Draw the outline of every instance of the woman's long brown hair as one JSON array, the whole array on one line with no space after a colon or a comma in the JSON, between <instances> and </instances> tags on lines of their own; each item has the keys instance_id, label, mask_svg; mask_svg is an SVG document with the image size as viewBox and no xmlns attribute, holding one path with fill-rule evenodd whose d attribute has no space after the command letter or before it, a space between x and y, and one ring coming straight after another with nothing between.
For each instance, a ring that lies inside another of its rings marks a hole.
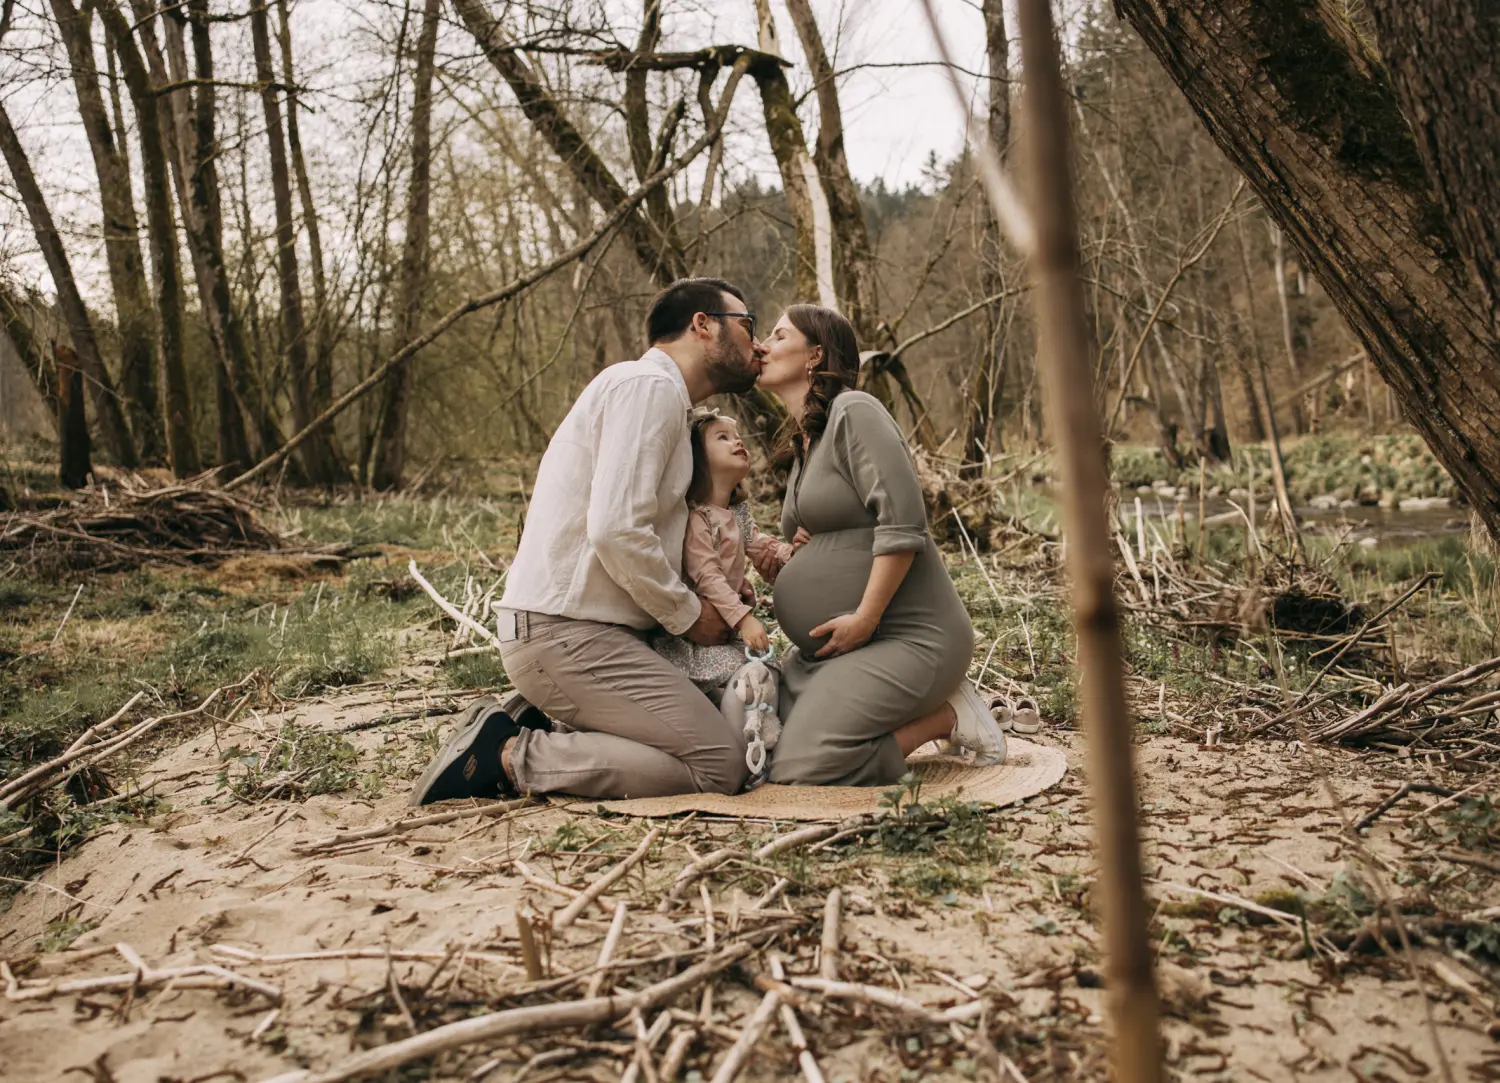
<instances>
[{"instance_id":1,"label":"woman's long brown hair","mask_svg":"<svg viewBox=\"0 0 1500 1083\"><path fill-rule=\"evenodd\" d=\"M788 449L800 460L825 431L832 402L841 392L856 388L860 364L857 339L853 326L847 318L832 309L808 304L796 304L785 310L786 317L805 337L809 345L822 347L822 359L810 374L811 384L805 398L799 440L796 433L789 434Z\"/></svg>"}]
</instances>

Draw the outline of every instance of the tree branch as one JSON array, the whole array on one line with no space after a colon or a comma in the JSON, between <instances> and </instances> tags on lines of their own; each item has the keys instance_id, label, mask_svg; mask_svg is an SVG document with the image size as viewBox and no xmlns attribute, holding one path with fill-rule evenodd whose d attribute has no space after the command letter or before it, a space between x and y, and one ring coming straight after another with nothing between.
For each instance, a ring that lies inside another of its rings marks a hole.
<instances>
[{"instance_id":1,"label":"tree branch","mask_svg":"<svg viewBox=\"0 0 1500 1083\"><path fill-rule=\"evenodd\" d=\"M722 95L715 123L674 163L656 173L618 204L593 233L543 265L520 276L491 293L467 299L435 322L379 365L363 380L347 391L285 443L281 448L223 486L225 490L235 489L264 476L284 462L301 443L385 379L390 371L442 335L448 328L470 313L493 306L514 296L583 256L626 219L652 191L664 184L694 160L718 135L726 121L735 90L749 63L744 57L736 61Z\"/></svg>"}]
</instances>

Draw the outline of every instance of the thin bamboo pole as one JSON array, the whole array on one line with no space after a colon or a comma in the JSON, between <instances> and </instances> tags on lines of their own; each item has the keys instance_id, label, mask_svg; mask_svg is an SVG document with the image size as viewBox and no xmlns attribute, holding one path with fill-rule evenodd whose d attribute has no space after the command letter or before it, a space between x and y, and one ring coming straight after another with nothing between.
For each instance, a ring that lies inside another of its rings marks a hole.
<instances>
[{"instance_id":1,"label":"thin bamboo pole","mask_svg":"<svg viewBox=\"0 0 1500 1083\"><path fill-rule=\"evenodd\" d=\"M1100 421L1090 388L1092 372L1073 196L1067 103L1049 0L1019 0L1018 9L1026 87L1023 102L1029 174L1027 187L1036 240L1034 263L1040 362L1045 368L1049 427L1057 437L1079 653L1103 913L1108 1002L1114 1030L1113 1076L1120 1083L1158 1083L1163 1077L1157 1001L1141 864L1130 718L1125 693L1119 611L1113 594L1114 573L1106 514L1108 485Z\"/></svg>"}]
</instances>

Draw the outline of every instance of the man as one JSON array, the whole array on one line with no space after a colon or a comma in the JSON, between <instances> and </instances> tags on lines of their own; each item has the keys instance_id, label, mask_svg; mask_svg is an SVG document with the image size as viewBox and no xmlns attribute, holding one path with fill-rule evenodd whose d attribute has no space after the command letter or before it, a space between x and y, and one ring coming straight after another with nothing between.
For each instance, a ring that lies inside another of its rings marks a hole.
<instances>
[{"instance_id":1,"label":"man","mask_svg":"<svg viewBox=\"0 0 1500 1083\"><path fill-rule=\"evenodd\" d=\"M749 391L760 374L762 351L740 289L716 278L678 280L653 298L646 321L651 348L641 359L608 367L590 383L556 431L541 461L524 531L508 577L498 623L503 663L518 693L503 704L487 696L472 707L415 787L412 805L459 797L561 792L593 797L645 797L691 792L737 793L746 777L744 740L688 678L651 649L645 635L657 625L701 644L727 642L731 633L713 606L703 606L681 577L681 557L688 516L685 494L693 472L688 420L692 405L718 393ZM566 724L570 732L553 733L542 713Z\"/></svg>"}]
</instances>

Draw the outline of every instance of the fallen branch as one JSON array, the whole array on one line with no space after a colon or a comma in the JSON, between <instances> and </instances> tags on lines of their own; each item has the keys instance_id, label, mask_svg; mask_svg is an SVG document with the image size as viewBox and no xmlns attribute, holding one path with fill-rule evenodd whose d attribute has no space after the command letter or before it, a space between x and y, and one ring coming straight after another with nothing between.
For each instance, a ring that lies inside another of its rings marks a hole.
<instances>
[{"instance_id":1,"label":"fallen branch","mask_svg":"<svg viewBox=\"0 0 1500 1083\"><path fill-rule=\"evenodd\" d=\"M445 599L420 572L414 558L409 563L409 573L413 580L423 589L439 608L462 628L467 628L481 635L495 648L499 648L500 642L496 635L461 611Z\"/></svg>"},{"instance_id":2,"label":"fallen branch","mask_svg":"<svg viewBox=\"0 0 1500 1083\"><path fill-rule=\"evenodd\" d=\"M799 1066L807 1083L825 1083L822 1073L809 1047L792 1004L784 1003L780 1009L781 1019L797 1057ZM784 982L786 977L780 958L773 952L770 956L770 965L773 977L778 981Z\"/></svg>"},{"instance_id":3,"label":"fallen branch","mask_svg":"<svg viewBox=\"0 0 1500 1083\"><path fill-rule=\"evenodd\" d=\"M422 827L439 825L467 818L502 815L538 803L534 798L526 797L515 800L476 806L451 812L408 818L373 827L337 834L308 843L294 843L291 848L294 853L305 856L357 842L387 837Z\"/></svg>"},{"instance_id":4,"label":"fallen branch","mask_svg":"<svg viewBox=\"0 0 1500 1083\"><path fill-rule=\"evenodd\" d=\"M892 1009L923 1020L933 1025L944 1027L951 1023L969 1021L982 1013L983 1001L975 1001L944 1010L930 1008L898 993L881 987L809 977L791 977L788 982L791 987L815 992L832 999L851 1000Z\"/></svg>"},{"instance_id":5,"label":"fallen branch","mask_svg":"<svg viewBox=\"0 0 1500 1083\"><path fill-rule=\"evenodd\" d=\"M120 943L113 948L134 968L128 974L46 983L28 988L26 983L17 981L5 963L3 976L7 986L6 999L17 1002L117 990L136 990L169 984L174 988L240 988L260 994L274 1004L281 1004L282 994L277 987L246 977L215 964L206 964L157 970L149 967L129 945Z\"/></svg>"},{"instance_id":6,"label":"fallen branch","mask_svg":"<svg viewBox=\"0 0 1500 1083\"><path fill-rule=\"evenodd\" d=\"M711 1083L732 1083L747 1064L762 1033L775 1015L780 1004L780 995L774 989L766 993L744 1028L739 1038L731 1047L712 1078Z\"/></svg>"},{"instance_id":7,"label":"fallen branch","mask_svg":"<svg viewBox=\"0 0 1500 1083\"><path fill-rule=\"evenodd\" d=\"M838 978L838 963L842 898L842 891L836 888L829 893L825 903L819 962L819 973L825 979L835 982Z\"/></svg>"},{"instance_id":8,"label":"fallen branch","mask_svg":"<svg viewBox=\"0 0 1500 1083\"><path fill-rule=\"evenodd\" d=\"M743 851L733 848L721 848L693 862L681 870L666 895L658 906L658 913L667 913L679 898L684 890L706 874L729 860L746 856Z\"/></svg>"},{"instance_id":9,"label":"fallen branch","mask_svg":"<svg viewBox=\"0 0 1500 1083\"><path fill-rule=\"evenodd\" d=\"M632 1010L648 1011L666 1003L749 955L754 949L747 943L737 943L667 980L635 993L586 999L565 1004L537 1005L505 1010L455 1022L412 1037L354 1055L333 1068L318 1072L299 1070L266 1079L262 1083L337 1083L379 1072L389 1071L408 1063L477 1042L486 1042L517 1034L535 1035L558 1030L610 1022L630 1014Z\"/></svg>"},{"instance_id":10,"label":"fallen branch","mask_svg":"<svg viewBox=\"0 0 1500 1083\"><path fill-rule=\"evenodd\" d=\"M221 687L208 694L196 707L189 710L147 719L114 738L76 748L36 768L0 787L0 808L15 808L43 790L62 783L80 771L97 765L113 755L133 745L166 722L177 721L201 714L224 693L242 688L256 677L255 671L236 684Z\"/></svg>"},{"instance_id":11,"label":"fallen branch","mask_svg":"<svg viewBox=\"0 0 1500 1083\"><path fill-rule=\"evenodd\" d=\"M606 890L627 873L630 869L644 858L661 834L661 828L657 827L651 830L632 854L614 866L583 890L580 895L554 918L554 929L559 930L565 929Z\"/></svg>"}]
</instances>

